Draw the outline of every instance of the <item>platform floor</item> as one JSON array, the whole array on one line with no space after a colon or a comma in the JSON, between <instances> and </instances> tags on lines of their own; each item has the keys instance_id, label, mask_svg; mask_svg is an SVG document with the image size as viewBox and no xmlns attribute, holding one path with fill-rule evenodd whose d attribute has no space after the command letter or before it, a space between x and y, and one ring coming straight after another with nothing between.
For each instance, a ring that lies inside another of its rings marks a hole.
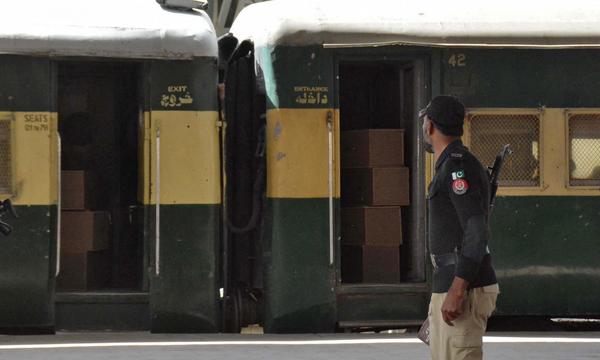
<instances>
[{"instance_id":1,"label":"platform floor","mask_svg":"<svg viewBox=\"0 0 600 360\"><path fill-rule=\"evenodd\" d=\"M89 360L102 359L118 360L151 359L240 359L249 360L257 359L355 360L376 359L380 360L417 359L428 359L428 348L417 340L414 334L331 334L283 335L239 335L223 334L195 335L170 335L140 333L62 333L44 336L0 336L0 359L62 360L79 359ZM489 333L484 339L484 359L600 359L600 332L583 332L511 333Z\"/></svg>"}]
</instances>

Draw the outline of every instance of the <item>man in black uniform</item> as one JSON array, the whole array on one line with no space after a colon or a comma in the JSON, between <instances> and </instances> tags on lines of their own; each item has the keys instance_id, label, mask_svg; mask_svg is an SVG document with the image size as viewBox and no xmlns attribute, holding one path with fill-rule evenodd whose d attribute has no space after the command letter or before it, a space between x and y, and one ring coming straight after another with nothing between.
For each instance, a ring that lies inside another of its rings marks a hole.
<instances>
[{"instance_id":1,"label":"man in black uniform","mask_svg":"<svg viewBox=\"0 0 600 360\"><path fill-rule=\"evenodd\" d=\"M487 171L459 140L463 133L464 106L456 98L449 96L437 96L419 113L423 121L423 132L426 149L434 154L436 160L435 173L428 190L429 223L429 248L434 269L433 290L428 316L430 324L430 347L433 360L482 359L482 339L489 317L494 310L499 291L488 245L490 235L488 221L490 194L490 185Z\"/></svg>"}]
</instances>

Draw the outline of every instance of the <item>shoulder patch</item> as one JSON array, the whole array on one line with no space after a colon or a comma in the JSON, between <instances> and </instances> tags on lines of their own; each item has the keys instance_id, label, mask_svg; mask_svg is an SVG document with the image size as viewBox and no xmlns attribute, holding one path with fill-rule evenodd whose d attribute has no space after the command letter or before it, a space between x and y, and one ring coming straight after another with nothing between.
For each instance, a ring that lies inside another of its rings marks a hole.
<instances>
[{"instance_id":1,"label":"shoulder patch","mask_svg":"<svg viewBox=\"0 0 600 360\"><path fill-rule=\"evenodd\" d=\"M459 170L455 172L452 172L452 180L455 180L464 178L465 176L464 170Z\"/></svg>"},{"instance_id":2,"label":"shoulder patch","mask_svg":"<svg viewBox=\"0 0 600 360\"><path fill-rule=\"evenodd\" d=\"M458 195L462 195L466 193L469 187L469 186L468 182L464 179L460 178L456 179L452 182L452 189L454 193Z\"/></svg>"}]
</instances>

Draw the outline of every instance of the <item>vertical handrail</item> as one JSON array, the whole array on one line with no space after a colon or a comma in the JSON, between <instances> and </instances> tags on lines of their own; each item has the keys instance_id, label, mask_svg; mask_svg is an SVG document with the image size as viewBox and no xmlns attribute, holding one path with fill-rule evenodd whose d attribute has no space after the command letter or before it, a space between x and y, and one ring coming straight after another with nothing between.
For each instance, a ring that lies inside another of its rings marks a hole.
<instances>
[{"instance_id":1,"label":"vertical handrail","mask_svg":"<svg viewBox=\"0 0 600 360\"><path fill-rule=\"evenodd\" d=\"M61 247L61 212L62 200L61 202L62 194L62 164L61 160L62 156L62 143L60 134L57 130L57 152L58 156L57 161L57 211L56 244L56 265L55 276L57 277L60 272L60 265L61 257L60 259Z\"/></svg>"},{"instance_id":2,"label":"vertical handrail","mask_svg":"<svg viewBox=\"0 0 600 360\"><path fill-rule=\"evenodd\" d=\"M333 170L334 172L333 157L334 150L333 137L333 115L330 110L327 114L328 142L328 183L329 217L329 264L333 266L334 260L334 211L333 207L334 187L333 181L334 177Z\"/></svg>"},{"instance_id":3,"label":"vertical handrail","mask_svg":"<svg viewBox=\"0 0 600 360\"><path fill-rule=\"evenodd\" d=\"M155 236L156 240L155 247L155 274L158 276L160 273L160 128L157 128L156 133L156 159L155 196L155 200L156 204L155 209Z\"/></svg>"}]
</instances>

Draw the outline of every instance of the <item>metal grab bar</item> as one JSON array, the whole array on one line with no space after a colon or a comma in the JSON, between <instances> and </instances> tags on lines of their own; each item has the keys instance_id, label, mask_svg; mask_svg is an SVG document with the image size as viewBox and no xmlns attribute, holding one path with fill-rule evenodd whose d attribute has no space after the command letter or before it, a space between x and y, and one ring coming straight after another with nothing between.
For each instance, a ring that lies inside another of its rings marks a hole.
<instances>
[{"instance_id":1,"label":"metal grab bar","mask_svg":"<svg viewBox=\"0 0 600 360\"><path fill-rule=\"evenodd\" d=\"M56 265L55 276L57 277L60 272L60 265L61 257L60 259L61 247L61 208L62 204L61 200L62 194L62 180L61 176L62 174L61 170L62 166L61 160L62 154L62 141L59 133L57 130L57 151L58 155L57 162L57 210L56 244Z\"/></svg>"},{"instance_id":2,"label":"metal grab bar","mask_svg":"<svg viewBox=\"0 0 600 360\"><path fill-rule=\"evenodd\" d=\"M155 195L156 209L155 218L155 235L156 239L155 248L155 274L158 276L160 273L160 128L157 128L156 133L156 169L155 188L156 186Z\"/></svg>"},{"instance_id":3,"label":"metal grab bar","mask_svg":"<svg viewBox=\"0 0 600 360\"><path fill-rule=\"evenodd\" d=\"M334 178L333 170L334 172L333 155L334 157L333 132L333 114L330 110L327 114L328 142L328 186L329 208L329 264L333 266L334 260L334 210L333 208L334 186L333 182Z\"/></svg>"}]
</instances>

